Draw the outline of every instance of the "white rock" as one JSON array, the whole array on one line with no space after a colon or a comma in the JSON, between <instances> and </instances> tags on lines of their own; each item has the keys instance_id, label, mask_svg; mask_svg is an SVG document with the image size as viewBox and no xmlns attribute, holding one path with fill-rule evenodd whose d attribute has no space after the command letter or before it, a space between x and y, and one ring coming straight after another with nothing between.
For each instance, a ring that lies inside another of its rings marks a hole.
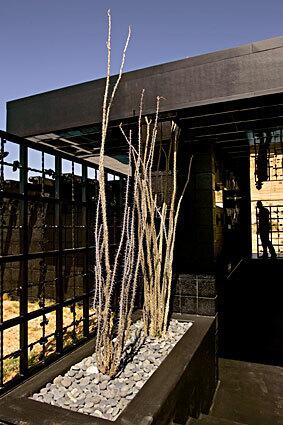
<instances>
[{"instance_id":1,"label":"white rock","mask_svg":"<svg viewBox=\"0 0 283 425\"><path fill-rule=\"evenodd\" d=\"M141 381L139 381L136 383L136 387L139 389L143 387L142 386L145 384Z\"/></svg>"},{"instance_id":2,"label":"white rock","mask_svg":"<svg viewBox=\"0 0 283 425\"><path fill-rule=\"evenodd\" d=\"M95 410L93 414L93 416L102 417L103 416L101 411L99 410Z\"/></svg>"},{"instance_id":3,"label":"white rock","mask_svg":"<svg viewBox=\"0 0 283 425\"><path fill-rule=\"evenodd\" d=\"M97 367L93 365L91 366L90 366L86 369L85 373L86 377L87 375L96 374L99 372Z\"/></svg>"}]
</instances>

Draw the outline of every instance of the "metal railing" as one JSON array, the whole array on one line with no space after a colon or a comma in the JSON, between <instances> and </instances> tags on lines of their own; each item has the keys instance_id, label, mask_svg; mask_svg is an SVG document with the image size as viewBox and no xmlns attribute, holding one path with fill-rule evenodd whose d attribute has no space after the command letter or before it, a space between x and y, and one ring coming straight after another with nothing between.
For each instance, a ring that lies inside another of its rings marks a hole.
<instances>
[{"instance_id":1,"label":"metal railing","mask_svg":"<svg viewBox=\"0 0 283 425\"><path fill-rule=\"evenodd\" d=\"M94 164L15 136L0 131L0 393L5 391L37 370L55 360L67 351L86 341L93 335L95 328L95 312L92 307L93 288L94 230L96 205L98 190L98 167ZM107 180L107 194L111 217L110 242L114 248L120 231L125 175L105 169Z\"/></svg>"},{"instance_id":2,"label":"metal railing","mask_svg":"<svg viewBox=\"0 0 283 425\"><path fill-rule=\"evenodd\" d=\"M269 213L269 240L274 248L275 252L278 256L283 256L283 205L274 205L272 206L264 206L264 208L268 209ZM263 255L263 250L262 243L260 235L259 226L259 210L256 206L257 228L257 256L260 257Z\"/></svg>"}]
</instances>

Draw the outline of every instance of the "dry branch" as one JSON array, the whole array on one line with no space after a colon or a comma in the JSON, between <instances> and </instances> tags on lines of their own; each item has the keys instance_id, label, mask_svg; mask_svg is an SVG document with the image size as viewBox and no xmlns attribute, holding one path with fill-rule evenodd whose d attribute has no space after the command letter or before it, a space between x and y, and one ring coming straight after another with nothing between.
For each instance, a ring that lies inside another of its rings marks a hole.
<instances>
[{"instance_id":1,"label":"dry branch","mask_svg":"<svg viewBox=\"0 0 283 425\"><path fill-rule=\"evenodd\" d=\"M119 371L127 337L129 331L134 303L136 290L141 248L136 249L136 224L137 216L135 204L131 199L137 197L137 185L134 185L134 193L130 195L130 176L127 177L123 219L119 243L113 263L111 262L109 244L109 232L104 164L105 147L111 107L122 76L126 53L131 33L130 28L123 53L121 63L120 71L114 87L110 94L111 48L111 16L108 10L107 69L107 76L103 104L101 144L99 162L99 193L96 212L95 233L95 291L94 306L97 312L97 324L96 355L98 368L103 373L113 376ZM115 312L112 299L115 286L118 264L122 264L119 300L119 310ZM129 144L131 147L131 135L129 135ZM129 156L131 167L131 148Z\"/></svg>"},{"instance_id":2,"label":"dry branch","mask_svg":"<svg viewBox=\"0 0 283 425\"><path fill-rule=\"evenodd\" d=\"M190 159L187 179L182 192L178 196L177 185L177 150L179 131L176 124L172 123L171 132L171 142L167 153L165 178L168 183L168 177L172 175L173 183L172 195L168 196L167 190L164 191L162 204L158 205L156 194L153 187L153 170L156 147L158 119L160 102L161 98L157 97L157 101L155 118L153 122L145 116L145 134L143 140L139 142L138 151L132 146L133 155L141 171L137 176L139 192L137 207L139 214L139 224L140 232L144 229L144 237L141 258L142 271L141 276L144 292L144 305L143 310L144 330L147 335L154 336L160 336L165 335L168 326L173 268L174 252L177 224L182 200L189 181L192 157ZM159 155L165 152L164 147L159 146ZM141 134L141 119L139 125L139 134ZM172 162L172 170L169 168ZM157 162L159 165L160 157Z\"/></svg>"}]
</instances>

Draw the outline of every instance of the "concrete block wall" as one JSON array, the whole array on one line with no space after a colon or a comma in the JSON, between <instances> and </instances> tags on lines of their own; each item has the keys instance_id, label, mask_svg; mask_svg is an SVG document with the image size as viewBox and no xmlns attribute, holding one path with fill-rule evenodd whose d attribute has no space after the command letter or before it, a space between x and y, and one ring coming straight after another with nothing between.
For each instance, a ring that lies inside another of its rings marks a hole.
<instances>
[{"instance_id":1,"label":"concrete block wall","mask_svg":"<svg viewBox=\"0 0 283 425\"><path fill-rule=\"evenodd\" d=\"M180 274L177 279L173 303L173 311L177 313L181 313L194 314L206 316L215 316L217 312L217 296L215 274Z\"/></svg>"}]
</instances>

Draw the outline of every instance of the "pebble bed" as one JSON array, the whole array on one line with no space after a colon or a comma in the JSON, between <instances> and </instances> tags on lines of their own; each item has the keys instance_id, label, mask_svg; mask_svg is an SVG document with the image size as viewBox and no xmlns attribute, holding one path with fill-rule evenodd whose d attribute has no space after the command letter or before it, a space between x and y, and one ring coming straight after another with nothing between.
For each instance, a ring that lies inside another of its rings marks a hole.
<instances>
[{"instance_id":1,"label":"pebble bed","mask_svg":"<svg viewBox=\"0 0 283 425\"><path fill-rule=\"evenodd\" d=\"M137 321L132 326L132 336L127 346L126 353L130 350L130 346L138 340L141 342L136 353L115 378L111 379L106 375L99 373L96 364L95 353L91 356L72 366L64 376L59 375L53 381L49 383L37 393L33 394L32 399L38 401L43 402L82 413L114 421L142 387L187 330L192 326L193 322L179 322L176 320L171 320L167 335L165 339L159 339L147 337L142 339L139 337L142 332L142 321Z\"/></svg>"}]
</instances>

